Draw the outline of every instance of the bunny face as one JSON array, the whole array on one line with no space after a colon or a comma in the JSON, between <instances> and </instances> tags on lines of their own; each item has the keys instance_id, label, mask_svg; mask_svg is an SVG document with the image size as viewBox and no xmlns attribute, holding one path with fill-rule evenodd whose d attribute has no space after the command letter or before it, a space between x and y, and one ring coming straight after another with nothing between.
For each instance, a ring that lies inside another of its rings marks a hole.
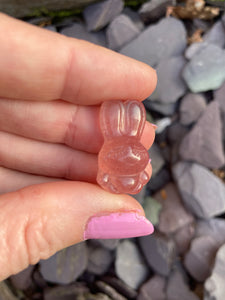
<instances>
[{"instance_id":1,"label":"bunny face","mask_svg":"<svg viewBox=\"0 0 225 300\"><path fill-rule=\"evenodd\" d=\"M125 137L118 137L120 138L115 138L111 140L106 141L99 154L99 160L101 163L102 172L103 171L108 174L116 176L123 175L135 175L139 173L144 170L149 160L148 153L142 144L137 140L133 138Z\"/></svg>"},{"instance_id":2,"label":"bunny face","mask_svg":"<svg viewBox=\"0 0 225 300\"><path fill-rule=\"evenodd\" d=\"M100 112L100 125L104 138L104 143L102 148L99 153L98 160L98 164L99 168L97 178L97 182L105 189L115 193L127 193L134 194L139 192L144 184L149 180L149 177L145 170L149 160L148 152L140 142L140 138L145 124L145 110L143 104L137 101L128 101L124 102L120 101L109 101L104 103L103 102Z\"/></svg>"}]
</instances>

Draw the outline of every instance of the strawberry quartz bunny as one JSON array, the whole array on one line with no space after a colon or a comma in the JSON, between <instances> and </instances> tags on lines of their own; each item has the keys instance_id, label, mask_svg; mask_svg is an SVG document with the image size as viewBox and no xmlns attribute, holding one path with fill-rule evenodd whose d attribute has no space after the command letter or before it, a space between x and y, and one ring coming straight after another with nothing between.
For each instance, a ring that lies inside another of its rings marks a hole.
<instances>
[{"instance_id":1,"label":"strawberry quartz bunny","mask_svg":"<svg viewBox=\"0 0 225 300\"><path fill-rule=\"evenodd\" d=\"M140 102L134 100L130 101L107 101L102 104L100 111L100 126L104 139L104 143L99 153L98 160L98 168L97 181L100 186L113 193L123 193L136 194L142 189L143 185L147 183L149 179L149 175L145 170L149 161L149 156L147 151L140 141L140 138L144 128L146 117L144 105Z\"/></svg>"}]
</instances>

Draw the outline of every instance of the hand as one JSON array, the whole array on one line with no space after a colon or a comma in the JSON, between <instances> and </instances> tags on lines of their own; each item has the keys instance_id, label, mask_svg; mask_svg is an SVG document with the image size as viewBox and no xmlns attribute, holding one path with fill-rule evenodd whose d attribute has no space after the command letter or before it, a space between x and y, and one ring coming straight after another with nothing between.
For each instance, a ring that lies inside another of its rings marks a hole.
<instances>
[{"instance_id":1,"label":"hand","mask_svg":"<svg viewBox=\"0 0 225 300\"><path fill-rule=\"evenodd\" d=\"M83 240L87 222L92 216L109 215L120 212L125 217L129 212L144 216L143 210L137 201L128 195L114 195L103 190L96 184L97 164L97 154L103 141L98 124L99 105L104 101L115 99L122 100L132 99L143 100L152 92L156 84L156 72L145 64L84 41L69 38L22 22L0 14L0 144L0 238L1 242L0 253L0 280L52 255L59 250ZM147 122L141 141L146 148L150 147L154 139L154 128ZM126 237L126 218L123 218L125 231L118 232L118 237ZM147 227L151 226L141 216L138 222L145 222ZM145 234L137 231L132 235ZM148 170L151 174L151 165Z\"/></svg>"}]
</instances>

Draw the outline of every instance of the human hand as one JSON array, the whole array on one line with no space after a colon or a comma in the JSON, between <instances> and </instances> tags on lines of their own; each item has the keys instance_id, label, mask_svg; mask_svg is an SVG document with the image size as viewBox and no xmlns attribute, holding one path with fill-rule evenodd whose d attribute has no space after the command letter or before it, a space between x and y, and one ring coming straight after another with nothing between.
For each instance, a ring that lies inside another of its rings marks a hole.
<instances>
[{"instance_id":1,"label":"human hand","mask_svg":"<svg viewBox=\"0 0 225 300\"><path fill-rule=\"evenodd\" d=\"M116 99L120 100L135 99L142 101L154 90L156 83L156 75L154 70L142 63L90 43L66 37L22 22L0 14L0 66L0 219L0 280L52 255L59 250L83 240L86 225L92 216L103 216L103 221L108 220L111 224L106 223L100 236L106 234L108 238L134 236L151 233L151 224L145 219L143 210L138 202L129 195L117 195L106 192L96 184L97 164L97 154L101 147L103 140L98 123L99 105L104 101ZM150 147L154 139L154 128L147 122L141 140L146 149ZM98 237L96 232L90 231L85 235L88 239ZM111 228L112 222L119 222L119 229L115 223ZM147 171L151 174L150 163ZM101 218L97 217L90 220L98 220Z\"/></svg>"}]
</instances>

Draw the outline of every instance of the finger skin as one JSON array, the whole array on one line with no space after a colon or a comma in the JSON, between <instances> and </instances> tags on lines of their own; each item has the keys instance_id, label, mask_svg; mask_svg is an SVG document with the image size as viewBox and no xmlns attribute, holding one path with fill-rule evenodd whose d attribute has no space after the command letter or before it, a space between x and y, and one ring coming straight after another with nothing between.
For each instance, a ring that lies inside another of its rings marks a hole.
<instances>
[{"instance_id":1,"label":"finger skin","mask_svg":"<svg viewBox=\"0 0 225 300\"><path fill-rule=\"evenodd\" d=\"M53 143L63 143L74 149L80 150L92 153L98 153L103 143L103 139L99 125L99 106L79 106L61 101L51 101L47 102L31 101L25 101L5 99L0 99L0 130L19 135L32 139ZM155 131L151 125L147 122L142 135L141 141L147 149L152 145L155 135Z\"/></svg>"},{"instance_id":2,"label":"finger skin","mask_svg":"<svg viewBox=\"0 0 225 300\"><path fill-rule=\"evenodd\" d=\"M0 61L0 97L5 98L46 101L60 99L79 104L98 104L107 100L127 100L132 99L143 100L151 94L156 85L156 73L150 66L102 47L94 45L88 42L66 37L57 33L48 31L9 17L1 13L0 16L0 26L1 30L0 35L1 52Z\"/></svg>"},{"instance_id":3,"label":"finger skin","mask_svg":"<svg viewBox=\"0 0 225 300\"><path fill-rule=\"evenodd\" d=\"M28 139L3 132L0 131L0 165L7 168L33 174L67 179L74 180L78 180L90 182L96 182L97 168L97 155L75 150L63 145L46 143Z\"/></svg>"},{"instance_id":4,"label":"finger skin","mask_svg":"<svg viewBox=\"0 0 225 300\"><path fill-rule=\"evenodd\" d=\"M13 193L10 193L0 196L0 222L1 226L0 235L1 242L0 253L0 280L20 271L25 268L30 264L35 264L41 259L45 259L52 255L57 251L78 242L83 241L83 235L87 221L92 216L99 214L107 214L112 212L125 211L138 211L139 215L144 215L143 210L138 202L128 195L119 195L111 194L92 184L77 182L58 182L56 183L47 183L28 187Z\"/></svg>"},{"instance_id":5,"label":"finger skin","mask_svg":"<svg viewBox=\"0 0 225 300\"><path fill-rule=\"evenodd\" d=\"M0 195L7 194L5 193L13 192L28 186L30 185L39 184L47 182L53 182L62 180L62 179L50 177L40 176L35 175L22 172L2 167L0 167Z\"/></svg>"}]
</instances>

